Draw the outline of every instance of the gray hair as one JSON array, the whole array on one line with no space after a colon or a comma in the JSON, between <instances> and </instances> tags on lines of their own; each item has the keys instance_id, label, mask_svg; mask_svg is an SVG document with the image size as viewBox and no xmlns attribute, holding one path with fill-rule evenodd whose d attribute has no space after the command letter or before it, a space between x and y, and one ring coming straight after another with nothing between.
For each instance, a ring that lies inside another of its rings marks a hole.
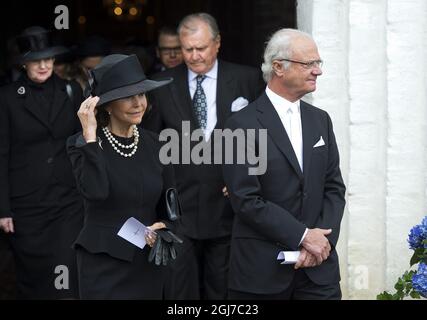
<instances>
[{"instance_id":1,"label":"gray hair","mask_svg":"<svg viewBox=\"0 0 427 320\"><path fill-rule=\"evenodd\" d=\"M269 82L272 78L273 74L273 70L272 65L274 60L281 59L287 59L291 58L293 51L292 44L294 39L302 37L307 37L311 39L313 38L307 33L294 29L284 28L286 29L281 29L274 33L268 42L264 54L264 61L261 67L263 73L263 77L266 82ZM287 69L289 67L290 63L284 60L283 65L284 69Z\"/></svg>"},{"instance_id":2,"label":"gray hair","mask_svg":"<svg viewBox=\"0 0 427 320\"><path fill-rule=\"evenodd\" d=\"M209 28L212 35L213 40L217 39L220 33L219 30L218 25L214 17L207 13L196 13L188 15L182 19L178 26L177 30L179 35L184 29L188 32L193 33L198 30L197 22L203 22L207 24Z\"/></svg>"}]
</instances>

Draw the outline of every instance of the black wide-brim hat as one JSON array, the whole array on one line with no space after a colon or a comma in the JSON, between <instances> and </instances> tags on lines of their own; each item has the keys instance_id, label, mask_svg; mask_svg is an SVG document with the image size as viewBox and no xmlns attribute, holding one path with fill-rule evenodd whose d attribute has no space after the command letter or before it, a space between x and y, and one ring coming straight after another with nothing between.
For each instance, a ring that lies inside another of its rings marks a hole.
<instances>
[{"instance_id":1,"label":"black wide-brim hat","mask_svg":"<svg viewBox=\"0 0 427 320\"><path fill-rule=\"evenodd\" d=\"M140 63L136 55L129 55L114 54L105 57L96 68L90 71L91 76L89 82L92 96L97 96L101 99L97 102L97 106L101 106L112 101L148 92L166 85L172 82L173 78L164 79L158 81L147 79Z\"/></svg>"},{"instance_id":2,"label":"black wide-brim hat","mask_svg":"<svg viewBox=\"0 0 427 320\"><path fill-rule=\"evenodd\" d=\"M30 61L40 60L42 59L53 58L58 55L65 53L69 50L62 46L56 46L52 45L49 31L41 27L37 26L26 28L16 39L20 55L18 59L19 63L24 63Z\"/></svg>"}]
</instances>

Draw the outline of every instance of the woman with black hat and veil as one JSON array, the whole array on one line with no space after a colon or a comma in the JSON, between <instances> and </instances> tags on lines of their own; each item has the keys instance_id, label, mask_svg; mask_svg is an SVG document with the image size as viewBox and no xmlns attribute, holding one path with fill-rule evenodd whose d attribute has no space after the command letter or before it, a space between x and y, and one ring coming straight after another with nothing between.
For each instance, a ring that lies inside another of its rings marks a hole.
<instances>
[{"instance_id":1,"label":"woman with black hat and veil","mask_svg":"<svg viewBox=\"0 0 427 320\"><path fill-rule=\"evenodd\" d=\"M104 58L98 66L91 71L92 96L83 102L78 113L84 131L68 139L67 146L78 188L84 198L85 204L85 221L84 226L74 245L77 251L80 292L81 299L162 299L167 270L168 258L174 259L174 246L162 248L161 244L165 240L172 244L180 241L168 229L173 227L170 221L178 218L177 210L165 210L165 194L174 187L174 175L172 165L163 165L159 158L160 147L158 135L138 128L148 104L145 93L167 84L173 80L154 81L146 79L144 72L136 56L130 56L114 54ZM148 246L138 246L130 237L139 235ZM134 231L127 223L130 219L138 222ZM128 236L120 234L126 228Z\"/></svg>"},{"instance_id":2,"label":"woman with black hat and veil","mask_svg":"<svg viewBox=\"0 0 427 320\"><path fill-rule=\"evenodd\" d=\"M83 220L83 204L75 186L75 181L65 147L66 139L81 129L76 112L83 98L79 85L75 82L67 82L53 74L54 56L63 53L64 48L51 46L48 31L40 27L29 27L17 39L20 54L20 61L24 69L23 76L17 81L1 89L0 94L0 229L7 233L15 256L19 299L69 299L78 298L76 256L71 246L81 228Z\"/></svg>"}]
</instances>

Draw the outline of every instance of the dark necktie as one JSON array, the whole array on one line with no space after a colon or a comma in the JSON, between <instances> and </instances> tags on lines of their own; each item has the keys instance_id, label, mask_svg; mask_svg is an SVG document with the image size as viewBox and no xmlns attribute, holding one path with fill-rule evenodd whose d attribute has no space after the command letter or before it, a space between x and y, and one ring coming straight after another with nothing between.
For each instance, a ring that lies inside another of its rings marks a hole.
<instances>
[{"instance_id":1,"label":"dark necktie","mask_svg":"<svg viewBox=\"0 0 427 320\"><path fill-rule=\"evenodd\" d=\"M205 129L207 125L207 105L206 96L203 89L201 84L206 77L205 75L198 75L196 79L197 82L196 86L196 90L193 99L193 107L196 120L199 128Z\"/></svg>"}]
</instances>

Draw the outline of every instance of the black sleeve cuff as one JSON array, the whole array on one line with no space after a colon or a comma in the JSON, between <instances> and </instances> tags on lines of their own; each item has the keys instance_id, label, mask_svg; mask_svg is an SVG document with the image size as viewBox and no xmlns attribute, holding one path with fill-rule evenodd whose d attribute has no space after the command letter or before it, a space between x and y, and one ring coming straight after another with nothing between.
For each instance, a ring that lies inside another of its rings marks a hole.
<instances>
[{"instance_id":1,"label":"black sleeve cuff","mask_svg":"<svg viewBox=\"0 0 427 320\"><path fill-rule=\"evenodd\" d=\"M93 144L97 143L100 147L100 141L99 137L97 137L96 142L91 142L87 143L85 139L81 133L77 138L75 143L75 147L80 148L90 144Z\"/></svg>"}]
</instances>

